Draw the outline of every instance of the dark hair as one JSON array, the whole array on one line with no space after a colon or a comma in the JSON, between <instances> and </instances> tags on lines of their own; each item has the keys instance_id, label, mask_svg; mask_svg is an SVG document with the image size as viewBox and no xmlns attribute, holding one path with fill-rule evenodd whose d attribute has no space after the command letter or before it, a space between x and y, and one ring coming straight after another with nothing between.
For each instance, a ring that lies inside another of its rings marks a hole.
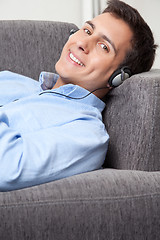
<instances>
[{"instance_id":1,"label":"dark hair","mask_svg":"<svg viewBox=\"0 0 160 240\"><path fill-rule=\"evenodd\" d=\"M149 71L151 68L153 64L155 58L155 54L157 46L154 42L154 40L152 32L150 28L144 20L136 9L121 1L117 0L109 0L107 8L102 12L104 13L108 12L112 14L117 18L121 19L127 23L131 29L133 33L132 45L132 49L127 53L123 63L121 63L119 67L126 66L128 66L131 70L133 75L134 74L140 73L142 72Z\"/></svg>"}]
</instances>

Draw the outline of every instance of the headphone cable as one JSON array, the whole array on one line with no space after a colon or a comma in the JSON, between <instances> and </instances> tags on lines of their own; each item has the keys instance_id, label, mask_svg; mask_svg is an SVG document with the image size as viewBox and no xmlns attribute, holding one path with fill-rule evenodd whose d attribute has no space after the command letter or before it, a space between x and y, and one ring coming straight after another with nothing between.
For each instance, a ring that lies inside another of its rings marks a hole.
<instances>
[{"instance_id":1,"label":"headphone cable","mask_svg":"<svg viewBox=\"0 0 160 240\"><path fill-rule=\"evenodd\" d=\"M61 93L49 90L44 91L38 94L41 95L47 93L51 93L66 97L72 99L79 100L83 99L87 97L94 92L98 90L105 89L106 88L110 88L108 87L100 87L102 88L98 88L81 97L71 97Z\"/></svg>"},{"instance_id":2,"label":"headphone cable","mask_svg":"<svg viewBox=\"0 0 160 240\"><path fill-rule=\"evenodd\" d=\"M81 97L71 97L61 93L49 90L46 90L38 94L41 95L42 95L46 93L50 93L66 97L70 99L80 100L86 98L87 97L94 92L98 90L105 89L106 88L110 88L108 87L101 87L103 88L98 88ZM16 99L11 102L13 102L17 101L20 99ZM0 105L0 107L3 107L5 105Z\"/></svg>"}]
</instances>

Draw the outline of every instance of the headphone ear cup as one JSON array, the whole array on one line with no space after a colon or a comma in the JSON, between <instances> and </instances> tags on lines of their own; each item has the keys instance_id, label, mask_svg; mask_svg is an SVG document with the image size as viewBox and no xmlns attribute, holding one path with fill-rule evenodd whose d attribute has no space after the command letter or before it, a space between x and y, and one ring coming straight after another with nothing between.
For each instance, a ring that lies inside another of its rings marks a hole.
<instances>
[{"instance_id":1,"label":"headphone ear cup","mask_svg":"<svg viewBox=\"0 0 160 240\"><path fill-rule=\"evenodd\" d=\"M124 67L120 69L117 69L111 76L108 81L109 85L112 87L117 87L123 83L124 81L130 77L131 77L132 73L131 75L131 71L128 67Z\"/></svg>"},{"instance_id":2,"label":"headphone ear cup","mask_svg":"<svg viewBox=\"0 0 160 240\"><path fill-rule=\"evenodd\" d=\"M70 36L77 32L79 29L71 29L70 31L70 35L68 36Z\"/></svg>"}]
</instances>

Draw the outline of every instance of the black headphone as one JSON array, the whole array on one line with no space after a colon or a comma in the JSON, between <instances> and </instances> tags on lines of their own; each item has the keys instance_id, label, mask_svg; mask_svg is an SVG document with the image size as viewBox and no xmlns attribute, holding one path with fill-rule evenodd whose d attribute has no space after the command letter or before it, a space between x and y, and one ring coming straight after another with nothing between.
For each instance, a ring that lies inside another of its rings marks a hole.
<instances>
[{"instance_id":1,"label":"black headphone","mask_svg":"<svg viewBox=\"0 0 160 240\"><path fill-rule=\"evenodd\" d=\"M80 29L71 29L70 31L70 35L68 36L70 36L78 31Z\"/></svg>"},{"instance_id":2,"label":"black headphone","mask_svg":"<svg viewBox=\"0 0 160 240\"><path fill-rule=\"evenodd\" d=\"M108 81L109 85L114 88L119 86L120 85L128 78L132 75L130 69L126 66L127 67L123 67L115 71L110 77ZM52 91L51 90L47 90L40 93L38 94L41 95L45 93L50 93L54 94L52 93L59 95L67 97L67 98L79 100L83 99L90 95L92 93L98 90L100 90L106 88L110 88L108 86L104 87L103 87L95 89L87 94L81 97L71 97L61 93ZM2 107L1 105L0 107Z\"/></svg>"},{"instance_id":3,"label":"black headphone","mask_svg":"<svg viewBox=\"0 0 160 240\"><path fill-rule=\"evenodd\" d=\"M132 76L131 69L130 71L129 67L125 66L121 68L116 70L110 77L108 81L109 85L114 88L119 86L120 85L127 79Z\"/></svg>"}]
</instances>

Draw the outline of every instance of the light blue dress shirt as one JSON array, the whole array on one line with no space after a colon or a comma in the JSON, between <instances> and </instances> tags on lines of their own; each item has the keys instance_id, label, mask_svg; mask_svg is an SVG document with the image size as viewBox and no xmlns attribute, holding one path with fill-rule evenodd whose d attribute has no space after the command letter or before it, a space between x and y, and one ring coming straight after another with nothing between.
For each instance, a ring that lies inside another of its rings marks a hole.
<instances>
[{"instance_id":1,"label":"light blue dress shirt","mask_svg":"<svg viewBox=\"0 0 160 240\"><path fill-rule=\"evenodd\" d=\"M53 93L56 92L72 97L81 97L87 94L88 91L76 85L68 84L48 92L47 88L52 88L58 77L57 75L45 72L41 74L39 82L15 73L4 71L0 73L0 167L0 191L5 191L18 189L36 185L101 168L106 155L109 137L104 126L101 113L106 105L98 98L92 94L85 98L80 100L72 99Z\"/></svg>"}]
</instances>

